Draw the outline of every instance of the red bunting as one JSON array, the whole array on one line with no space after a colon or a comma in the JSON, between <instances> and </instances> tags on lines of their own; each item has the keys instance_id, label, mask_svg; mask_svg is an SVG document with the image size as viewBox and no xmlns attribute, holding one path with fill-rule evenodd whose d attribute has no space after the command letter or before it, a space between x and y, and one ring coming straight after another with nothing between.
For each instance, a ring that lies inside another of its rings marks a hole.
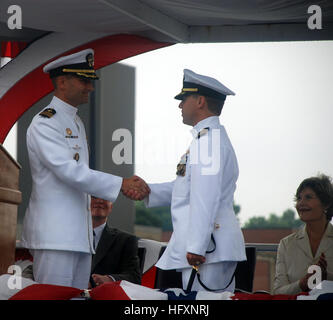
<instances>
[{"instance_id":1,"label":"red bunting","mask_svg":"<svg viewBox=\"0 0 333 320\"><path fill-rule=\"evenodd\" d=\"M9 300L69 300L73 298L78 298L84 290L79 289L71 287L43 284L33 284L21 290L10 298ZM90 298L93 300L130 300L120 285L120 281L115 282L111 282L105 283L89 291Z\"/></svg>"},{"instance_id":2,"label":"red bunting","mask_svg":"<svg viewBox=\"0 0 333 320\"><path fill-rule=\"evenodd\" d=\"M80 295L83 290L75 288L63 286L44 284L33 284L21 290L10 298L9 300L67 300L71 299Z\"/></svg>"},{"instance_id":3,"label":"red bunting","mask_svg":"<svg viewBox=\"0 0 333 320\"><path fill-rule=\"evenodd\" d=\"M21 290L10 298L9 300L69 300L73 298L77 298L85 291L83 290L71 287L43 284L33 284ZM131 300L121 285L121 280L116 282L108 282L101 285L88 291L89 293L88 297L93 300ZM303 292L296 295L275 295L258 293L258 294L237 293L231 297L234 300L296 300L297 296L302 295L308 295L308 293Z\"/></svg>"},{"instance_id":4,"label":"red bunting","mask_svg":"<svg viewBox=\"0 0 333 320\"><path fill-rule=\"evenodd\" d=\"M303 293L305 292L296 295L278 294L277 295L254 293L255 294L249 293L234 293L236 294L230 298L233 300L296 300L297 296L300 295L308 295L308 293Z\"/></svg>"},{"instance_id":5,"label":"red bunting","mask_svg":"<svg viewBox=\"0 0 333 320\"><path fill-rule=\"evenodd\" d=\"M141 285L142 285L149 288L155 288L155 282L156 274L157 270L155 266L153 266L145 272L142 276Z\"/></svg>"},{"instance_id":6,"label":"red bunting","mask_svg":"<svg viewBox=\"0 0 333 320\"><path fill-rule=\"evenodd\" d=\"M90 291L90 296L92 300L131 300L126 294L124 290L122 288L120 284L120 280L115 282L108 282L100 285L96 287Z\"/></svg>"}]
</instances>

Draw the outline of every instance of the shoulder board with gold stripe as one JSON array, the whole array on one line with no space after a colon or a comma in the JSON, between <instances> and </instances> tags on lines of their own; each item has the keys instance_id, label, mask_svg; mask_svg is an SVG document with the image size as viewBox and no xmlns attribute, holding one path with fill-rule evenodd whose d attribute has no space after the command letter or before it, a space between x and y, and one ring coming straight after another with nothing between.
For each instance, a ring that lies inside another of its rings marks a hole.
<instances>
[{"instance_id":1,"label":"shoulder board with gold stripe","mask_svg":"<svg viewBox=\"0 0 333 320\"><path fill-rule=\"evenodd\" d=\"M56 112L55 110L51 108L46 108L48 109L43 110L39 115L46 118L49 118L54 117L52 116L57 113Z\"/></svg>"},{"instance_id":2,"label":"shoulder board with gold stripe","mask_svg":"<svg viewBox=\"0 0 333 320\"><path fill-rule=\"evenodd\" d=\"M202 129L198 134L197 138L200 139L200 137L208 133L209 131L209 127L205 127L207 128Z\"/></svg>"}]
</instances>

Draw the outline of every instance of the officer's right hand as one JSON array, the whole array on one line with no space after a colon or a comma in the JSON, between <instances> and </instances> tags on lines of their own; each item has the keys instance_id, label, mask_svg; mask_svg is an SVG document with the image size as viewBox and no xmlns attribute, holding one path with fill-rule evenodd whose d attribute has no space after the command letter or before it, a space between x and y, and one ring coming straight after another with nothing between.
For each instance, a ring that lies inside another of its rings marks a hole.
<instances>
[{"instance_id":1,"label":"officer's right hand","mask_svg":"<svg viewBox=\"0 0 333 320\"><path fill-rule=\"evenodd\" d=\"M125 196L126 196L132 200L141 200L147 196L150 192L150 189L144 180L137 176L133 176L130 178L123 178L122 187L121 185L121 190Z\"/></svg>"},{"instance_id":2,"label":"officer's right hand","mask_svg":"<svg viewBox=\"0 0 333 320\"><path fill-rule=\"evenodd\" d=\"M195 254L193 253L188 252L186 256L188 263L193 266L199 266L199 265L204 263L206 260L204 256Z\"/></svg>"}]
</instances>

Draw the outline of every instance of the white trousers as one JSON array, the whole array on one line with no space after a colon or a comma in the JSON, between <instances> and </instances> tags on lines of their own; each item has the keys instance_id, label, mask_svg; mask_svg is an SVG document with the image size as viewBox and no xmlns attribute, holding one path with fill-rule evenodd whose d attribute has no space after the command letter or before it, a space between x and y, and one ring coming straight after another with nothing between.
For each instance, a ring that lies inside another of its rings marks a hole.
<instances>
[{"instance_id":1,"label":"white trousers","mask_svg":"<svg viewBox=\"0 0 333 320\"><path fill-rule=\"evenodd\" d=\"M228 287L226 287L230 281L233 275L237 265L237 262L233 261L226 261L222 262L208 264L204 264L199 267L200 279L203 284L210 289L221 289L226 288L223 290L219 290L214 292L224 292L222 291L234 292L235 288L235 278ZM182 271L182 275L183 289L186 289L189 281L192 270L192 268L185 268L178 271ZM202 287L198 280L196 275L191 291L206 291L206 289Z\"/></svg>"},{"instance_id":2,"label":"white trousers","mask_svg":"<svg viewBox=\"0 0 333 320\"><path fill-rule=\"evenodd\" d=\"M91 270L92 255L88 253L70 251L52 250L30 250L33 257L33 273L35 281L42 284L50 284L73 287L81 289L87 289Z\"/></svg>"}]
</instances>

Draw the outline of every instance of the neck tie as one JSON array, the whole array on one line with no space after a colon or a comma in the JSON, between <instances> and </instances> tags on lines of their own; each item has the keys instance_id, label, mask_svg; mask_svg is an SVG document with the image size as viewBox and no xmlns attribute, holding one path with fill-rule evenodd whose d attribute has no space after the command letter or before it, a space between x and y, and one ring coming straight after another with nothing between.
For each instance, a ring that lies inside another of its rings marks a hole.
<instances>
[{"instance_id":1,"label":"neck tie","mask_svg":"<svg viewBox=\"0 0 333 320\"><path fill-rule=\"evenodd\" d=\"M95 231L93 229L93 243L94 251L96 249L96 245L95 241L96 235Z\"/></svg>"}]
</instances>

